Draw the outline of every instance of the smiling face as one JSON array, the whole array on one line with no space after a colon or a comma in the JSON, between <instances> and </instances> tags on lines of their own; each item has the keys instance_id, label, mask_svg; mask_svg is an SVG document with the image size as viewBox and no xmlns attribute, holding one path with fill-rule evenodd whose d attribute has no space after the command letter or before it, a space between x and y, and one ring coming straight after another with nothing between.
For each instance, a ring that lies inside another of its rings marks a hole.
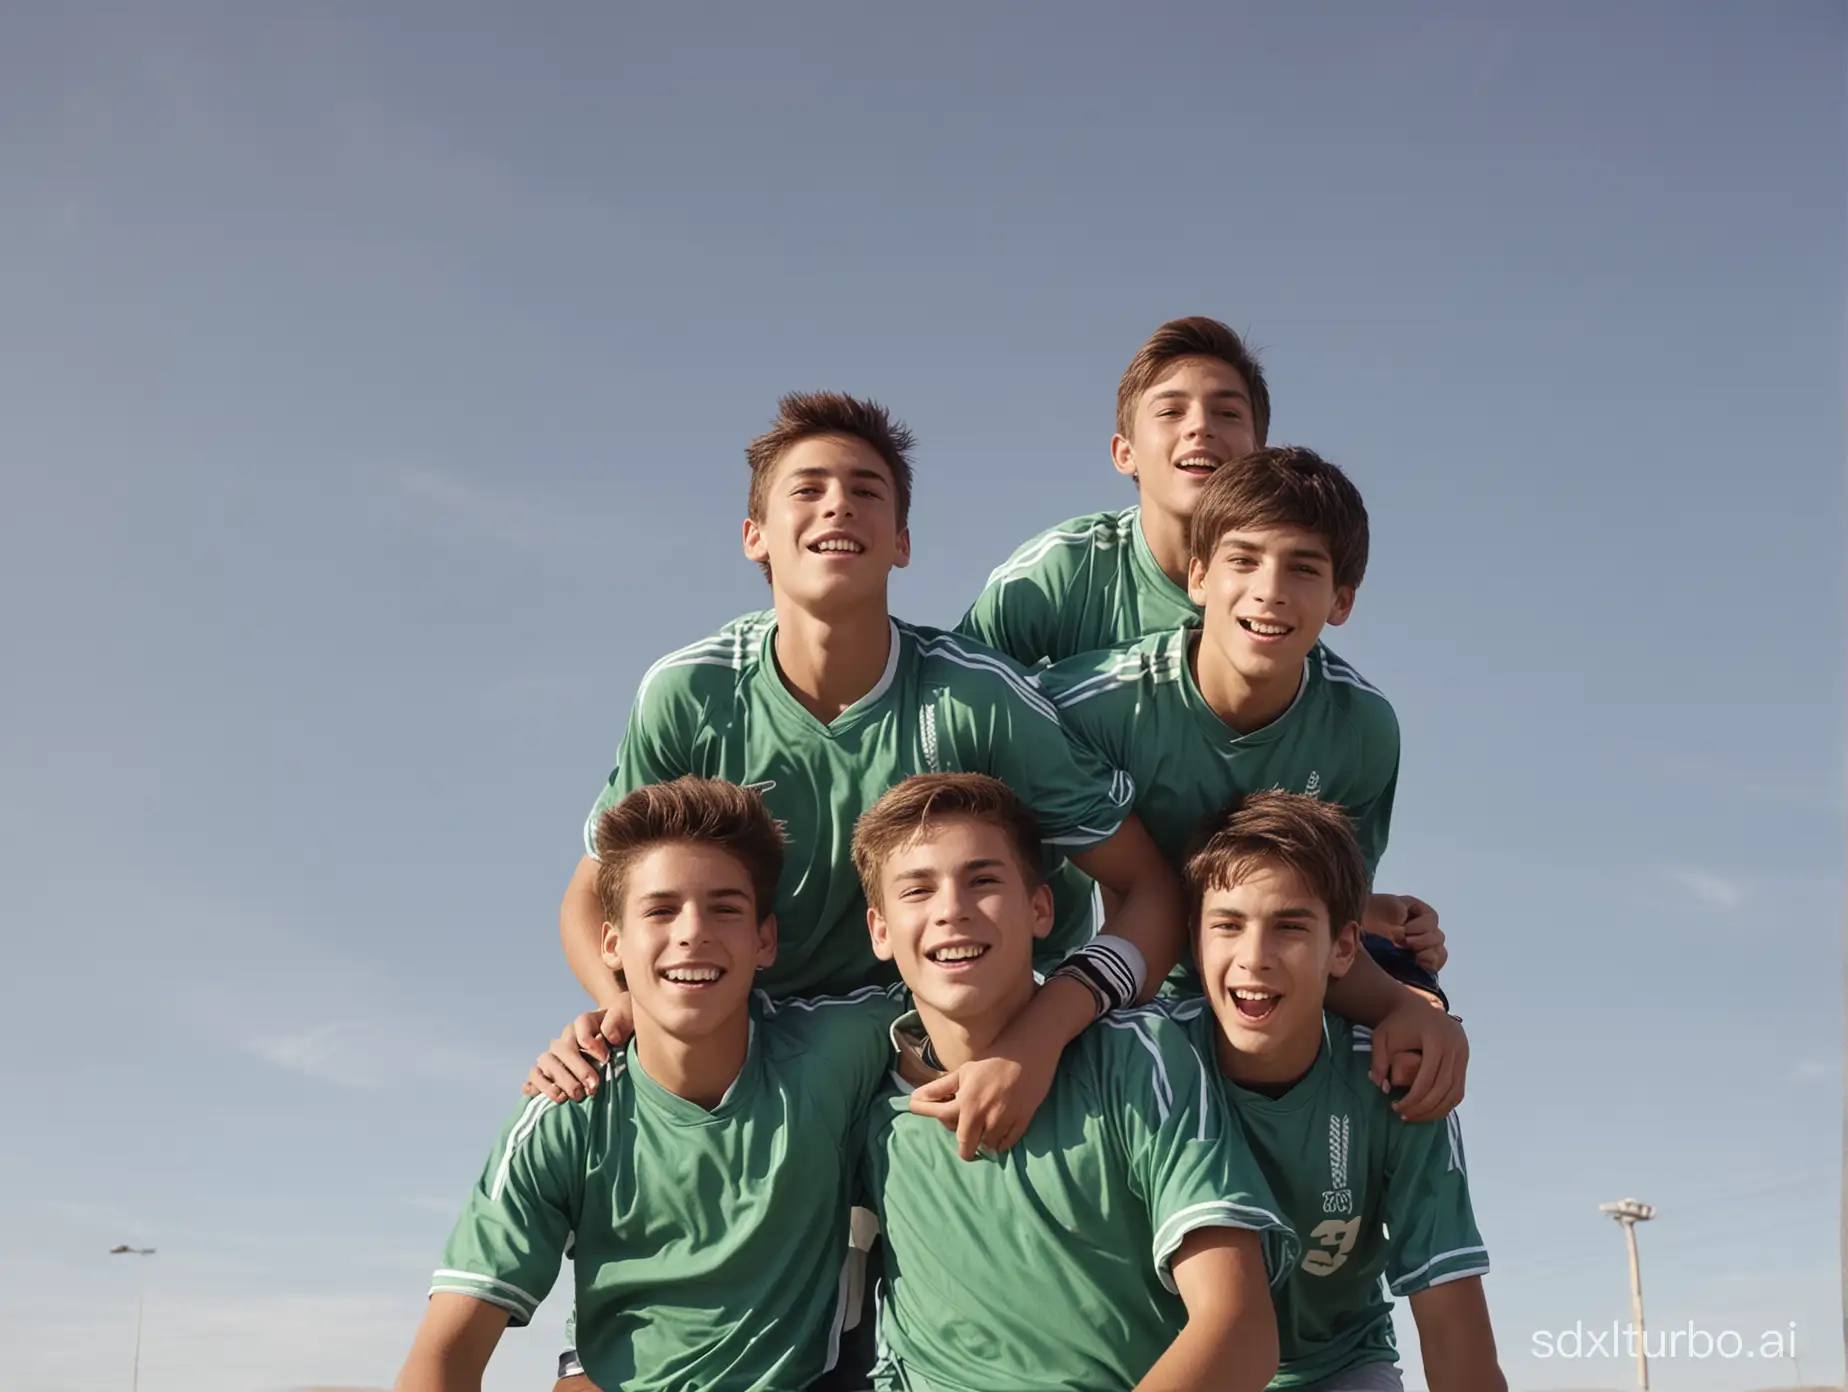
<instances>
[{"instance_id":1,"label":"smiling face","mask_svg":"<svg viewBox=\"0 0 1848 1392\"><path fill-rule=\"evenodd\" d=\"M883 599L890 570L909 564L909 529L899 527L896 492L890 467L868 443L851 436L823 435L800 440L782 453L763 491L762 516L743 522L744 555L768 568L775 593L814 613Z\"/></svg>"},{"instance_id":2,"label":"smiling face","mask_svg":"<svg viewBox=\"0 0 1848 1392\"><path fill-rule=\"evenodd\" d=\"M773 962L777 946L774 916L759 921L750 873L737 857L711 844L671 842L655 846L639 855L627 868L621 924L605 923L603 953L605 964L623 974L638 1018L645 1018L673 1038L690 1042L732 1026L746 1012L757 970Z\"/></svg>"},{"instance_id":3,"label":"smiling face","mask_svg":"<svg viewBox=\"0 0 1848 1392\"><path fill-rule=\"evenodd\" d=\"M1033 994L1033 946L1052 929L1053 913L1051 890L1022 866L1010 835L994 822L960 814L929 821L922 834L891 849L880 870L878 902L868 909L874 954L895 964L920 1007L970 1028L986 1020L1009 1020Z\"/></svg>"},{"instance_id":4,"label":"smiling face","mask_svg":"<svg viewBox=\"0 0 1848 1392\"><path fill-rule=\"evenodd\" d=\"M1260 862L1243 868L1232 885L1208 888L1202 898L1195 951L1208 1002L1217 1020L1222 1071L1238 1082L1288 1083L1303 1075L1314 1062L1322 1034L1322 1014L1329 981L1346 973L1359 947L1357 924L1331 925L1327 907L1292 869Z\"/></svg>"},{"instance_id":5,"label":"smiling face","mask_svg":"<svg viewBox=\"0 0 1848 1392\"><path fill-rule=\"evenodd\" d=\"M1356 591L1334 583L1334 565L1326 542L1320 535L1289 526L1226 531L1208 558L1189 562L1189 596L1203 611L1202 665L1224 663L1251 685L1296 676L1325 626L1343 624L1351 611Z\"/></svg>"},{"instance_id":6,"label":"smiling face","mask_svg":"<svg viewBox=\"0 0 1848 1392\"><path fill-rule=\"evenodd\" d=\"M1112 440L1112 457L1118 472L1137 478L1142 506L1180 519L1191 518L1202 487L1218 467L1259 448L1249 388L1243 376L1231 364L1212 356L1179 358L1143 393L1137 403L1128 437L1118 433Z\"/></svg>"}]
</instances>

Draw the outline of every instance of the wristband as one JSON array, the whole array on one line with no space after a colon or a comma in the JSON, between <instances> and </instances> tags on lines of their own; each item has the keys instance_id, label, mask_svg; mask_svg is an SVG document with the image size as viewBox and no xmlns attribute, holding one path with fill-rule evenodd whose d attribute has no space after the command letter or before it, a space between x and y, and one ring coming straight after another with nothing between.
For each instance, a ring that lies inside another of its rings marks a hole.
<instances>
[{"instance_id":1,"label":"wristband","mask_svg":"<svg viewBox=\"0 0 1848 1392\"><path fill-rule=\"evenodd\" d=\"M1128 940L1113 935L1100 935L1069 955L1051 975L1052 979L1065 977L1082 983L1092 995L1097 1016L1132 1005L1142 990L1146 977L1146 962L1138 948Z\"/></svg>"}]
</instances>

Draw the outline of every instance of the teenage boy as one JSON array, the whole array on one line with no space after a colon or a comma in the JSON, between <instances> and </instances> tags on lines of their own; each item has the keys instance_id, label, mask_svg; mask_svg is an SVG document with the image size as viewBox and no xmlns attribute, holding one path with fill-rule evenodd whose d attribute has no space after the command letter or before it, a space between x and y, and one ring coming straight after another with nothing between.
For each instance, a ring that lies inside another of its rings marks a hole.
<instances>
[{"instance_id":1,"label":"teenage boy","mask_svg":"<svg viewBox=\"0 0 1848 1392\"><path fill-rule=\"evenodd\" d=\"M1222 1389L1258 1392L1275 1372L1277 1349L1266 1271L1287 1272L1296 1247L1199 1057L1173 1022L1150 1010L1117 1011L1064 1052L1052 1090L1011 1152L966 1165L954 1138L907 1106L909 1088L983 1056L1034 1000L1033 945L1052 928L1053 910L1032 815L1005 784L978 774L911 777L883 796L858 822L852 853L865 887L873 950L898 966L916 1009L892 1028L898 1056L891 1096L875 1105L868 1126L867 1172L889 1246L875 1386L888 1392L950 1392L957 1389Z\"/></svg>"},{"instance_id":2,"label":"teenage boy","mask_svg":"<svg viewBox=\"0 0 1848 1392\"><path fill-rule=\"evenodd\" d=\"M1197 316L1166 322L1137 350L1119 382L1111 457L1116 470L1136 482L1137 505L1071 519L1030 539L994 572L957 628L1025 664L1054 663L1202 622L1201 602L1190 579L1192 521L1207 486L1219 467L1265 446L1271 418L1270 391L1258 360L1238 334L1218 320ZM1392 974L1436 996L1434 977L1443 961L1443 934L1432 906L1408 896L1381 896L1373 903L1367 945ZM1077 893L1069 873L1053 880L1062 901ZM1228 793L1223 788L1208 808L1224 806ZM1353 670L1329 653L1334 665Z\"/></svg>"},{"instance_id":3,"label":"teenage boy","mask_svg":"<svg viewBox=\"0 0 1848 1392\"><path fill-rule=\"evenodd\" d=\"M643 677L609 782L591 815L638 787L686 774L724 778L759 789L794 847L776 894L783 949L761 983L770 996L842 991L891 980L866 941L864 898L851 866L850 843L854 821L883 791L909 774L952 770L991 773L1013 786L1039 818L1049 851L1066 857L1113 896L1109 933L1093 939L1089 887L1078 885L1060 916L1061 941L1077 968L1039 994L984 1064L958 1074L956 1102L997 1150L1011 1145L1050 1083L1060 1051L1103 1011L1149 995L1181 954L1184 905L1177 873L1126 809L1132 791L1122 776L1069 743L1051 703L1016 663L972 640L892 619L886 599L890 573L909 562L910 434L878 405L835 393L786 396L771 429L747 446L751 480L743 538L744 554L767 572L775 606L660 660ZM589 845L560 907L561 937L574 972L605 1013L602 1033L619 1039L626 1010L621 986L596 952L598 861Z\"/></svg>"},{"instance_id":4,"label":"teenage boy","mask_svg":"<svg viewBox=\"0 0 1848 1392\"><path fill-rule=\"evenodd\" d=\"M995 571L957 628L1027 664L1054 662L1199 620L1187 583L1189 525L1201 490L1218 467L1265 445L1270 419L1270 395L1261 367L1239 335L1217 320L1198 316L1163 323L1135 354L1119 382L1111 457L1116 470L1136 482L1137 505L1070 519L1030 539Z\"/></svg>"},{"instance_id":5,"label":"teenage boy","mask_svg":"<svg viewBox=\"0 0 1848 1392\"><path fill-rule=\"evenodd\" d=\"M1206 994L1173 1008L1203 1054L1217 1061L1222 1089L1241 1119L1271 1186L1304 1244L1300 1261L1276 1295L1282 1365L1273 1387L1321 1392L1396 1392L1401 1386L1387 1293L1411 1299L1429 1392L1506 1392L1482 1286L1489 1262L1473 1217L1458 1116L1437 1123L1409 1124L1368 1081L1363 1033L1324 1009L1327 989L1359 960L1356 925L1368 878L1360 849L1340 809L1300 794L1267 792L1253 795L1222 821L1186 866L1195 912L1195 948Z\"/></svg>"},{"instance_id":6,"label":"teenage boy","mask_svg":"<svg viewBox=\"0 0 1848 1392\"><path fill-rule=\"evenodd\" d=\"M1137 814L1157 844L1178 865L1202 821L1240 794L1277 786L1308 793L1343 806L1353 818L1371 875L1386 847L1400 758L1399 728L1391 705L1380 692L1319 642L1326 627L1346 622L1365 574L1369 550L1369 521L1360 493L1340 469L1306 448L1268 448L1225 463L1201 486L1191 520L1186 593L1202 619L1053 665L1041 677L1073 739L1132 776ZM1406 926L1400 896L1371 895L1366 924L1379 935L1376 948L1418 987L1443 1000L1435 975L1446 953L1419 922ZM1404 934L1415 958L1393 952L1390 939ZM1191 985L1189 969L1176 978Z\"/></svg>"},{"instance_id":7,"label":"teenage boy","mask_svg":"<svg viewBox=\"0 0 1848 1392\"><path fill-rule=\"evenodd\" d=\"M602 961L624 976L633 1010L633 1039L603 1065L602 1084L587 1101L564 1105L536 1096L509 1122L446 1246L422 1325L396 1386L403 1392L479 1392L483 1371L505 1327L526 1324L555 1281L561 1260L575 1246L578 1358L594 1385L643 1392L712 1387L798 1392L832 1366L844 1302L849 1204L857 1187L858 1127L889 1063L888 1027L899 1010L887 993L871 987L850 998L752 1007L753 980L777 955L777 924L769 908L783 863L783 839L758 794L724 782L687 779L637 790L598 818L599 892L604 909Z\"/></svg>"}]
</instances>

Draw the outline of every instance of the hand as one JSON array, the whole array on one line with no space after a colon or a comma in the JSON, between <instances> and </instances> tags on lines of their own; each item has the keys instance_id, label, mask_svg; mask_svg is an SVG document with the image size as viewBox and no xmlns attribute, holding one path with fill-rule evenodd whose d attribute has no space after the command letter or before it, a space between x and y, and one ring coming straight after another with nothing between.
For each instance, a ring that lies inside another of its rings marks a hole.
<instances>
[{"instance_id":1,"label":"hand","mask_svg":"<svg viewBox=\"0 0 1848 1392\"><path fill-rule=\"evenodd\" d=\"M1414 896L1398 896L1405 910L1400 929L1399 944L1414 952L1418 964L1433 975L1441 971L1448 959L1445 935L1440 927L1437 912L1432 906Z\"/></svg>"},{"instance_id":2,"label":"hand","mask_svg":"<svg viewBox=\"0 0 1848 1392\"><path fill-rule=\"evenodd\" d=\"M956 1133L960 1158L972 1162L983 1149L999 1156L1018 1142L1050 1089L1057 1064L1057 1054L1049 1060L1019 1061L1002 1056L975 1060L912 1092L909 1110L918 1115L934 1117Z\"/></svg>"},{"instance_id":3,"label":"hand","mask_svg":"<svg viewBox=\"0 0 1848 1392\"><path fill-rule=\"evenodd\" d=\"M1450 1113L1463 1099L1469 1047L1462 1026L1447 1014L1430 1008L1424 999L1408 992L1404 1001L1393 1009L1372 1032L1372 1059L1369 1077L1383 1090L1390 1091L1396 1086L1408 1086L1406 1095L1392 1104L1395 1112L1408 1122L1432 1121ZM1407 1060L1412 1055L1417 1059L1415 1069ZM1408 1085L1404 1081L1408 1070L1412 1074Z\"/></svg>"},{"instance_id":4,"label":"hand","mask_svg":"<svg viewBox=\"0 0 1848 1392\"><path fill-rule=\"evenodd\" d=\"M577 1101L596 1093L601 1065L609 1059L612 1046L624 1045L632 1033L632 1011L626 997L612 1007L584 1013L573 1020L536 1063L522 1089L523 1096L545 1095L555 1102Z\"/></svg>"}]
</instances>

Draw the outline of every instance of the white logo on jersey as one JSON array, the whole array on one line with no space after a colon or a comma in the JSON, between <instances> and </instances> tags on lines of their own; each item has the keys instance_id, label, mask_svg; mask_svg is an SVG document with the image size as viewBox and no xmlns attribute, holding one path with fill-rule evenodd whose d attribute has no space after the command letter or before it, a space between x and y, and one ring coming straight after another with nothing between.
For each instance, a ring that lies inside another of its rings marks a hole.
<instances>
[{"instance_id":1,"label":"white logo on jersey","mask_svg":"<svg viewBox=\"0 0 1848 1392\"><path fill-rule=\"evenodd\" d=\"M1319 770L1312 770L1304 786L1304 794L1311 797L1318 796L1320 785L1320 779Z\"/></svg>"},{"instance_id":2,"label":"white logo on jersey","mask_svg":"<svg viewBox=\"0 0 1848 1392\"><path fill-rule=\"evenodd\" d=\"M1310 1275L1325 1276L1331 1274L1345 1263L1359 1236L1361 1220L1357 1217L1344 1221L1329 1219L1316 1226L1309 1235L1317 1245L1306 1250L1301 1262L1301 1268Z\"/></svg>"},{"instance_id":3,"label":"white logo on jersey","mask_svg":"<svg viewBox=\"0 0 1848 1392\"><path fill-rule=\"evenodd\" d=\"M1324 1213L1352 1214L1353 1202L1348 1180L1350 1137L1350 1121L1347 1115L1331 1115L1329 1121L1330 1188L1322 1194Z\"/></svg>"},{"instance_id":4,"label":"white logo on jersey","mask_svg":"<svg viewBox=\"0 0 1848 1392\"><path fill-rule=\"evenodd\" d=\"M939 764L935 710L935 705L926 705L920 708L920 737L923 757L931 773L942 772Z\"/></svg>"}]
</instances>

